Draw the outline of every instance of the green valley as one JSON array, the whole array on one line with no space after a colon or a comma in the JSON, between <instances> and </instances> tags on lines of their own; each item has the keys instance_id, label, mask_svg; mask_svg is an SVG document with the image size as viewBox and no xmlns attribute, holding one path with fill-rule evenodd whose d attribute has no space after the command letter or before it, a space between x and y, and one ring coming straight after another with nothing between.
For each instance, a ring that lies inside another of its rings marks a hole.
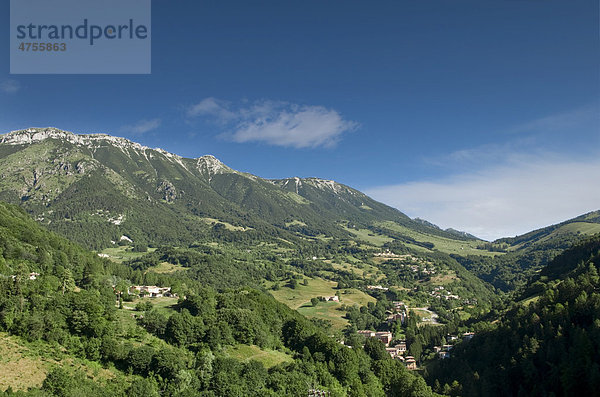
<instances>
[{"instance_id":1,"label":"green valley","mask_svg":"<svg viewBox=\"0 0 600 397\"><path fill-rule=\"evenodd\" d=\"M211 156L190 159L108 135L78 135L52 128L23 130L0 136L0 353L0 387L23 395L198 396L307 396L309 384L333 396L514 395L535 389L541 378L560 376L560 383L540 383L540 391L561 390L564 395L593 390L598 360L596 290L597 247L600 219L598 211L520 236L488 242L452 229L443 230L424 220L414 219L343 184L317 178L265 179L230 168ZM584 357L589 368L577 367L591 381L576 386L564 360ZM562 345L559 353L552 351L551 340ZM510 338L510 349L502 345L503 338Z\"/></svg>"}]
</instances>

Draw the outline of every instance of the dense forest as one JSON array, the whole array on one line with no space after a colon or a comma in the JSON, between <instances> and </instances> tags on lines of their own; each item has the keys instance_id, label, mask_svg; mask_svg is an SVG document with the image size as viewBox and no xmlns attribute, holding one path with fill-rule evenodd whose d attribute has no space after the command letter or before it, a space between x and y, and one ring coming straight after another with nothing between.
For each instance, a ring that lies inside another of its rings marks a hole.
<instances>
[{"instance_id":1,"label":"dense forest","mask_svg":"<svg viewBox=\"0 0 600 397\"><path fill-rule=\"evenodd\" d=\"M600 282L598 270L600 262L600 238L596 237L581 243L559 255L538 275L527 286L496 320L490 315L486 324L487 329L468 342L452 348L449 359L433 362L428 368L428 378L437 385L440 392L448 392L440 384L454 384L451 395L483 396L495 395L541 396L545 395L570 396L596 395L600 386Z\"/></svg>"}]
</instances>

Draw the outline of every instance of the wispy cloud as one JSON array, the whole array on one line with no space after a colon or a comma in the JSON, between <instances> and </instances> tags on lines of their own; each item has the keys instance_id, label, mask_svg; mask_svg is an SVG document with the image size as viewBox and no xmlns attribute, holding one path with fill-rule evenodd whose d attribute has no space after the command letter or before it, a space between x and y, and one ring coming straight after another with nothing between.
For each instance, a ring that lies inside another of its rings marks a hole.
<instances>
[{"instance_id":1,"label":"wispy cloud","mask_svg":"<svg viewBox=\"0 0 600 397\"><path fill-rule=\"evenodd\" d=\"M0 83L0 90L5 93L9 94L13 94L19 91L21 87L20 83L16 80L10 79L9 80L5 80Z\"/></svg>"},{"instance_id":2,"label":"wispy cloud","mask_svg":"<svg viewBox=\"0 0 600 397\"><path fill-rule=\"evenodd\" d=\"M483 238L492 239L519 234L568 219L592 210L600 209L600 145L600 118L597 102L576 109L549 115L516 125L496 133L503 140L478 146L459 149L446 155L425 159L426 164L437 166L447 176L431 181L418 181L374 188L368 191L373 197L389 204L412 216L418 216L443 226L465 230Z\"/></svg>"},{"instance_id":3,"label":"wispy cloud","mask_svg":"<svg viewBox=\"0 0 600 397\"><path fill-rule=\"evenodd\" d=\"M445 155L434 157L428 157L423 160L428 164L442 167L446 171L462 172L477 168L496 166L504 164L513 164L529 160L532 156L545 157L551 153L560 154L564 157L569 156L589 155L600 150L600 108L596 102L579 108L542 117L492 133L501 140L477 146L462 148Z\"/></svg>"},{"instance_id":4,"label":"wispy cloud","mask_svg":"<svg viewBox=\"0 0 600 397\"><path fill-rule=\"evenodd\" d=\"M600 209L600 155L584 160L560 159L556 156L534 156L500 166L452 176L431 182L415 182L367 189L367 194L397 208L411 216L418 216L433 222L445 228L450 227L467 231L488 240L520 234L568 219L590 211Z\"/></svg>"},{"instance_id":5,"label":"wispy cloud","mask_svg":"<svg viewBox=\"0 0 600 397\"><path fill-rule=\"evenodd\" d=\"M187 113L188 117L205 116L207 115L215 117L219 119L219 121L224 122L236 119L237 117L235 113L226 108L231 105L227 102L211 97L209 97L194 105L188 108Z\"/></svg>"},{"instance_id":6,"label":"wispy cloud","mask_svg":"<svg viewBox=\"0 0 600 397\"><path fill-rule=\"evenodd\" d=\"M596 132L600 123L600 109L598 104L594 103L580 108L543 117L514 126L506 131L510 133L553 133L557 132L564 133L572 133L583 128L588 128L591 126L596 126Z\"/></svg>"},{"instance_id":7,"label":"wispy cloud","mask_svg":"<svg viewBox=\"0 0 600 397\"><path fill-rule=\"evenodd\" d=\"M124 126L119 129L123 132L126 132L137 135L140 135L156 129L161 125L161 119L151 119L149 120L141 120L133 124Z\"/></svg>"},{"instance_id":8,"label":"wispy cloud","mask_svg":"<svg viewBox=\"0 0 600 397\"><path fill-rule=\"evenodd\" d=\"M358 124L344 119L337 111L320 106L314 106L291 104L286 102L264 101L259 101L236 107L227 102L212 98L207 98L187 110L188 117L205 116L214 117L222 126L224 131L221 136L232 141L241 143L250 142L260 142L276 146L299 148L332 147L341 139L342 134L357 128Z\"/></svg>"}]
</instances>

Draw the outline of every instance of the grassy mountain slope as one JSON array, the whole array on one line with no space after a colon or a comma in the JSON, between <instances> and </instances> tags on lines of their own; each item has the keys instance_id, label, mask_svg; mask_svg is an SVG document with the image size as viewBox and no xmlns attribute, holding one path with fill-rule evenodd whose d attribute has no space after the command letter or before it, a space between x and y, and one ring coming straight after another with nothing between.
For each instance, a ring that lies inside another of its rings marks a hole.
<instances>
[{"instance_id":1,"label":"grassy mountain slope","mask_svg":"<svg viewBox=\"0 0 600 397\"><path fill-rule=\"evenodd\" d=\"M474 256L456 257L458 261L481 278L498 288L505 291L513 290L524 283L527 279L538 272L560 253L582 239L600 232L600 211L595 211L561 223L533 231L523 235L512 238L502 238L484 246L490 250L503 252L506 254L495 257L491 260Z\"/></svg>"},{"instance_id":2,"label":"grassy mountain slope","mask_svg":"<svg viewBox=\"0 0 600 397\"><path fill-rule=\"evenodd\" d=\"M538 245L548 243L552 244L555 240L567 239L574 235L592 235L596 233L600 233L600 211L594 211L558 224L535 230L525 234L511 238L504 238L494 241L495 244L507 246L506 250L513 251L517 251L524 250L533 245Z\"/></svg>"}]
</instances>

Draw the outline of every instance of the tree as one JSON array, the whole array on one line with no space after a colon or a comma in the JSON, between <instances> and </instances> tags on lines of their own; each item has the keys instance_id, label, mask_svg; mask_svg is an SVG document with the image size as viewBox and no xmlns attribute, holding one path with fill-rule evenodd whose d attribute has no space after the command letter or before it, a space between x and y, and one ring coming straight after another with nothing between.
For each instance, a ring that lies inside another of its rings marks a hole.
<instances>
[{"instance_id":1,"label":"tree","mask_svg":"<svg viewBox=\"0 0 600 397\"><path fill-rule=\"evenodd\" d=\"M152 302L148 301L143 301L136 304L135 310L138 311L143 311L143 312L152 310L153 306Z\"/></svg>"},{"instance_id":2,"label":"tree","mask_svg":"<svg viewBox=\"0 0 600 397\"><path fill-rule=\"evenodd\" d=\"M423 351L422 340L422 339L421 335L417 335L413 342L410 344L409 351L410 355L414 356L416 361L420 361L420 358Z\"/></svg>"},{"instance_id":3,"label":"tree","mask_svg":"<svg viewBox=\"0 0 600 397\"><path fill-rule=\"evenodd\" d=\"M134 373L146 376L150 370L152 361L154 354L154 349L148 346L140 346L140 347L132 349L129 354L127 361L129 366L133 371Z\"/></svg>"},{"instance_id":4,"label":"tree","mask_svg":"<svg viewBox=\"0 0 600 397\"><path fill-rule=\"evenodd\" d=\"M120 300L121 300L124 293L128 293L129 289L129 286L132 284L127 280L120 279L117 283L114 288L115 288L115 291L118 295Z\"/></svg>"},{"instance_id":5,"label":"tree","mask_svg":"<svg viewBox=\"0 0 600 397\"><path fill-rule=\"evenodd\" d=\"M370 356L372 360L380 360L389 359L390 357L385 348L385 346L379 339L375 338L367 338L365 342L364 349L366 353Z\"/></svg>"},{"instance_id":6,"label":"tree","mask_svg":"<svg viewBox=\"0 0 600 397\"><path fill-rule=\"evenodd\" d=\"M132 383L128 391L127 395L130 397L159 397L158 388L155 382L150 379L136 378Z\"/></svg>"},{"instance_id":7,"label":"tree","mask_svg":"<svg viewBox=\"0 0 600 397\"><path fill-rule=\"evenodd\" d=\"M168 320L165 315L157 310L151 310L145 312L144 316L139 320L140 323L147 331L160 337L164 335Z\"/></svg>"},{"instance_id":8,"label":"tree","mask_svg":"<svg viewBox=\"0 0 600 397\"><path fill-rule=\"evenodd\" d=\"M148 251L148 246L145 244L139 243L135 243L132 248L132 252L144 253Z\"/></svg>"},{"instance_id":9,"label":"tree","mask_svg":"<svg viewBox=\"0 0 600 397\"><path fill-rule=\"evenodd\" d=\"M319 299L315 297L314 297L310 300L312 307L317 306L318 302L319 304Z\"/></svg>"},{"instance_id":10,"label":"tree","mask_svg":"<svg viewBox=\"0 0 600 397\"><path fill-rule=\"evenodd\" d=\"M48 373L42 385L42 389L54 395L61 397L65 397L70 395L70 391L75 387L76 381L72 375L67 371L61 367L56 367Z\"/></svg>"},{"instance_id":11,"label":"tree","mask_svg":"<svg viewBox=\"0 0 600 397\"><path fill-rule=\"evenodd\" d=\"M171 348L163 347L155 354L152 364L152 368L156 371L155 372L165 379L174 379L181 370L185 369L186 365L180 353Z\"/></svg>"}]
</instances>

